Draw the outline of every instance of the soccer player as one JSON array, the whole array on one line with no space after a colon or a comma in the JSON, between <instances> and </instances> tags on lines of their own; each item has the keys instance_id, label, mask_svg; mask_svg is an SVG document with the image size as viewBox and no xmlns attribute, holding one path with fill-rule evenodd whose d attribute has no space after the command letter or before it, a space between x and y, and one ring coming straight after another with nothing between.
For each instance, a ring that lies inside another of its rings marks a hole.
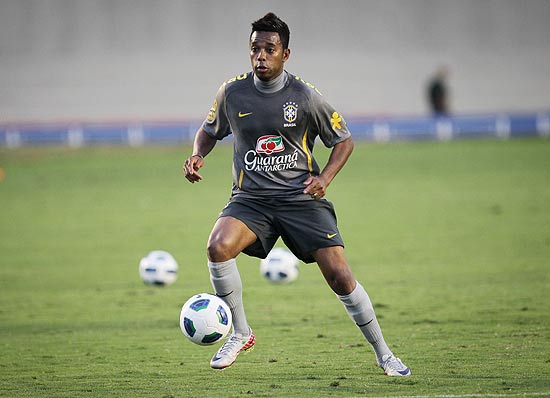
<instances>
[{"instance_id":1,"label":"soccer player","mask_svg":"<svg viewBox=\"0 0 550 398\"><path fill-rule=\"evenodd\" d=\"M354 144L343 117L327 103L319 91L312 85L286 71L284 66L290 55L289 42L290 33L287 24L271 12L253 23L249 43L252 72L245 73L223 83L216 96L213 106L196 134L192 154L184 163L184 175L192 184L202 180L199 170L218 141L231 134L234 138L233 179L232 195L229 202L223 209L211 232L207 246L208 265L212 284L215 291L230 307L233 317L233 333L211 359L211 368L223 369L233 364L240 352L250 349L255 343L255 336L247 321L242 298L242 283L235 259L240 252L264 259L280 237L291 251L305 263L316 262L327 282L374 350L379 365L389 376L409 376L412 372L392 352L385 342L370 299L364 288L356 280L344 255L344 243L338 230L336 217L332 203L325 198L329 185L348 159L353 149ZM311 153L317 136L324 145L332 149L327 163L321 170Z\"/></svg>"}]
</instances>

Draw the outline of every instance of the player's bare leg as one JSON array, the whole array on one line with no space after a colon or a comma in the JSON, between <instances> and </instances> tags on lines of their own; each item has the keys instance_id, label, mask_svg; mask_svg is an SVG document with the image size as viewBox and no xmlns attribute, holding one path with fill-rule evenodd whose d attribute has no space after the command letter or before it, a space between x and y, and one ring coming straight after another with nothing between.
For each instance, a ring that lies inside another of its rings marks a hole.
<instances>
[{"instance_id":1,"label":"player's bare leg","mask_svg":"<svg viewBox=\"0 0 550 398\"><path fill-rule=\"evenodd\" d=\"M345 257L343 247L338 246L319 249L312 254L315 259L328 284L342 302L351 318L352 318L374 350L377 358L377 362L387 375L394 376L407 376L411 374L410 369L403 364L400 359L395 357L385 342L369 296L361 284L356 281Z\"/></svg>"},{"instance_id":2,"label":"player's bare leg","mask_svg":"<svg viewBox=\"0 0 550 398\"><path fill-rule=\"evenodd\" d=\"M239 253L256 240L256 235L241 221L232 217L221 217L217 221L210 235L207 248L208 258L208 264L212 285L217 295L227 303L231 310L233 317L233 333L212 358L211 365L213 369L223 369L233 364L240 352L250 349L255 343L255 337L247 322L242 299L242 283L235 258Z\"/></svg>"},{"instance_id":3,"label":"player's bare leg","mask_svg":"<svg viewBox=\"0 0 550 398\"><path fill-rule=\"evenodd\" d=\"M333 246L319 249L312 253L313 256L327 282L333 291L338 295L344 295L349 294L356 288L356 281L351 269L348 264L344 254L344 249L340 246Z\"/></svg>"},{"instance_id":4,"label":"player's bare leg","mask_svg":"<svg viewBox=\"0 0 550 398\"><path fill-rule=\"evenodd\" d=\"M208 242L207 250L208 260L215 262L223 262L234 258L244 250L248 246L256 241L257 237L242 221L230 216L220 217L216 222L210 235Z\"/></svg>"}]
</instances>

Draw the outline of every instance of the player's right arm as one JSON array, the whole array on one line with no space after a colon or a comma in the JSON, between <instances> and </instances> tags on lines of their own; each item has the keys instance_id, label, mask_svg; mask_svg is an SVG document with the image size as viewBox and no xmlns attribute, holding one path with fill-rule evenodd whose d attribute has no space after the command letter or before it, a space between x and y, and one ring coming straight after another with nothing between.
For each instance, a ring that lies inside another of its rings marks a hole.
<instances>
[{"instance_id":1,"label":"player's right arm","mask_svg":"<svg viewBox=\"0 0 550 398\"><path fill-rule=\"evenodd\" d=\"M204 164L204 157L213 149L217 142L217 139L212 137L204 131L203 127L200 127L195 136L192 155L185 160L183 168L184 174L187 180L192 183L202 180L202 176L197 172Z\"/></svg>"},{"instance_id":2,"label":"player's right arm","mask_svg":"<svg viewBox=\"0 0 550 398\"><path fill-rule=\"evenodd\" d=\"M201 127L198 130L195 136L192 155L185 161L183 168L185 176L189 182L194 183L202 180L202 176L197 172L204 164L204 158L214 147L218 141L229 135L231 131L229 121L225 112L225 90L226 84L224 83L219 88L213 105Z\"/></svg>"}]
</instances>

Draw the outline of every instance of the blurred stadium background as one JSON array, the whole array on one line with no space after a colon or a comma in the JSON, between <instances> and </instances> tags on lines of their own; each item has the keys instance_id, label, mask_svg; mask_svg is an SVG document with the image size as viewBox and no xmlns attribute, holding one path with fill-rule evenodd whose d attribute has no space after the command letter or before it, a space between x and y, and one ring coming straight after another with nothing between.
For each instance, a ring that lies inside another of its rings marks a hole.
<instances>
[{"instance_id":1,"label":"blurred stadium background","mask_svg":"<svg viewBox=\"0 0 550 398\"><path fill-rule=\"evenodd\" d=\"M333 105L346 116L356 136L381 141L399 138L440 138L477 135L507 137L517 135L550 135L550 4L547 0L518 1L514 0L398 0L321 2L312 0L245 1L181 0L0 0L0 147L48 144L79 146L100 143L119 143L139 145L149 142L184 142L189 140L211 105L216 90L224 80L249 70L247 43L251 22L272 10L290 25L292 55L286 69L319 87ZM431 119L425 97L426 81L441 64L450 67L450 105L454 116L441 120Z\"/></svg>"}]
</instances>

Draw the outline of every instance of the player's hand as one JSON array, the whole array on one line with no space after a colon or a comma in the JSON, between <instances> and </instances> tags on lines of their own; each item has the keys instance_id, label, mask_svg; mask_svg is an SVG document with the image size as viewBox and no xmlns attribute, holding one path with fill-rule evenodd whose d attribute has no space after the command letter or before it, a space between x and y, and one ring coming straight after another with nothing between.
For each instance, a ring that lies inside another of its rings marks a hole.
<instances>
[{"instance_id":1,"label":"player's hand","mask_svg":"<svg viewBox=\"0 0 550 398\"><path fill-rule=\"evenodd\" d=\"M318 200L322 198L326 195L326 190L328 187L328 185L321 176L310 176L303 182L306 187L303 192L305 194L309 194L313 199Z\"/></svg>"},{"instance_id":2,"label":"player's hand","mask_svg":"<svg viewBox=\"0 0 550 398\"><path fill-rule=\"evenodd\" d=\"M194 183L200 181L203 177L197 172L204 164L204 160L201 156L194 155L185 160L183 167L185 177L189 182Z\"/></svg>"}]
</instances>

